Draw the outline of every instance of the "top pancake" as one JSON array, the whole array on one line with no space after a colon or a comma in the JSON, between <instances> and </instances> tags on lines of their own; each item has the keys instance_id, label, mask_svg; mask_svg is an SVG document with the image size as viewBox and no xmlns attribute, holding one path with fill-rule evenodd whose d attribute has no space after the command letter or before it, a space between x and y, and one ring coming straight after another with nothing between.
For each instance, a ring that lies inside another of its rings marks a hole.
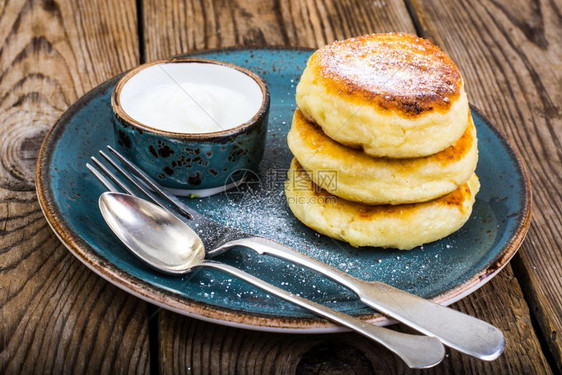
<instances>
[{"instance_id":1,"label":"top pancake","mask_svg":"<svg viewBox=\"0 0 562 375\"><path fill-rule=\"evenodd\" d=\"M392 110L398 112L403 116L416 117L430 111L447 111L451 106L451 102L459 97L462 85L461 75L456 66L447 55L429 41L413 35L392 33L384 34L368 35L332 43L319 50L312 56L310 64L318 66L320 75L329 81L332 89L345 95L354 96L359 100L368 100L370 105L375 104L384 110Z\"/></svg>"},{"instance_id":2,"label":"top pancake","mask_svg":"<svg viewBox=\"0 0 562 375\"><path fill-rule=\"evenodd\" d=\"M449 57L431 42L410 34L390 33L368 35L335 42L321 48L311 56L297 88L297 104L307 118L321 126L326 134L335 140L349 146L361 148L369 155L403 158L425 156L441 151L456 141L465 131L467 124L468 101L465 94L461 74Z\"/></svg>"}]
</instances>

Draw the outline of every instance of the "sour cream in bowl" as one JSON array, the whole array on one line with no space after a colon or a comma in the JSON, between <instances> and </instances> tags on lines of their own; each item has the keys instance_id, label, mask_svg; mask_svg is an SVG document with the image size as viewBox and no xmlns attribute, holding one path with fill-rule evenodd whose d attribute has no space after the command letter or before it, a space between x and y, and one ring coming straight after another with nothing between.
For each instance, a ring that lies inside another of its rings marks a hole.
<instances>
[{"instance_id":1,"label":"sour cream in bowl","mask_svg":"<svg viewBox=\"0 0 562 375\"><path fill-rule=\"evenodd\" d=\"M206 195L210 192L220 191L233 185L241 171L256 170L263 154L270 100L266 85L257 75L243 68L222 62L201 59L175 58L147 63L127 73L117 84L112 95L112 105L115 116L114 127L117 148L163 185L180 195Z\"/></svg>"}]
</instances>

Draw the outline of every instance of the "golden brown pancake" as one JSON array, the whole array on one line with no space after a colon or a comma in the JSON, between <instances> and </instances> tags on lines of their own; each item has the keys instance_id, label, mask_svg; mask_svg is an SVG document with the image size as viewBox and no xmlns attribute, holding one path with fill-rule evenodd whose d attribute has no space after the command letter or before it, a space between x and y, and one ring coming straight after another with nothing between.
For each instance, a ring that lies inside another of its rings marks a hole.
<instances>
[{"instance_id":1,"label":"golden brown pancake","mask_svg":"<svg viewBox=\"0 0 562 375\"><path fill-rule=\"evenodd\" d=\"M472 176L477 164L478 155L476 131L469 113L467 117L469 124L465 132L455 143L439 153L426 157L401 159L378 158L367 155L360 150L351 149L338 143L327 137L319 127L307 121L298 109L294 116L292 126L288 136L288 144L292 153L315 183L332 194L345 199L370 204L401 204L427 201L447 194L455 190Z\"/></svg>"},{"instance_id":2,"label":"golden brown pancake","mask_svg":"<svg viewBox=\"0 0 562 375\"><path fill-rule=\"evenodd\" d=\"M399 205L367 205L346 200L333 195L315 185L294 158L293 160L285 187L288 204L294 215L304 224L320 233L349 243L353 246L370 246L395 248L408 250L420 245L438 240L454 232L463 226L470 216L477 192L480 186L477 176L474 173L470 179L456 190L440 198L428 202Z\"/></svg>"},{"instance_id":3,"label":"golden brown pancake","mask_svg":"<svg viewBox=\"0 0 562 375\"><path fill-rule=\"evenodd\" d=\"M297 87L296 99L298 106L306 118L322 127L327 136L350 147L361 148L370 156L400 158L427 156L443 150L454 143L464 132L468 124L466 115L469 109L462 78L456 66L446 54L430 42L410 34L391 33L368 35L336 42L321 48L312 55Z\"/></svg>"}]
</instances>

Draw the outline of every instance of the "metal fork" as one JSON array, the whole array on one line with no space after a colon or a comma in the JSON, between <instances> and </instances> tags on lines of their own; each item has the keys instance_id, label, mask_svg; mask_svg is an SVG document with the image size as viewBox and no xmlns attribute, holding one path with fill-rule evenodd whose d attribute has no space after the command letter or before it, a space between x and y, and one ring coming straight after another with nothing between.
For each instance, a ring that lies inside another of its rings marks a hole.
<instances>
[{"instance_id":1,"label":"metal fork","mask_svg":"<svg viewBox=\"0 0 562 375\"><path fill-rule=\"evenodd\" d=\"M254 236L235 228L225 226L207 218L189 207L176 197L171 194L111 146L106 146L111 154L120 161L121 165L105 152L99 151L103 158L132 184L155 203L163 207L170 203L180 214L179 218L193 227L199 228L198 232L208 249L213 249L206 254L213 257L233 247L242 246L253 250L261 254L267 254L290 261L318 272L348 288L357 294L363 303L429 336L434 336L446 345L459 351L483 360L493 360L503 352L505 341L502 332L488 323L468 315L443 306L377 281L373 282L361 280L286 246L266 238ZM132 195L136 194L129 188L96 158L92 156L92 161L122 189Z\"/></svg>"}]
</instances>

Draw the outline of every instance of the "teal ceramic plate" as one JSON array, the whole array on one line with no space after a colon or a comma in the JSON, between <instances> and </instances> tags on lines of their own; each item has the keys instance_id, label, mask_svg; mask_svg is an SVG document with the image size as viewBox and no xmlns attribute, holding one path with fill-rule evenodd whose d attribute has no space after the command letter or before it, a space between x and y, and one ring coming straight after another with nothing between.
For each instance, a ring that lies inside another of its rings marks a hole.
<instances>
[{"instance_id":1,"label":"teal ceramic plate","mask_svg":"<svg viewBox=\"0 0 562 375\"><path fill-rule=\"evenodd\" d=\"M450 304L475 290L493 277L512 257L524 238L530 219L531 194L524 168L514 152L496 130L475 110L473 115L479 138L480 159L477 172L482 184L471 218L461 230L442 240L408 252L370 248L359 249L317 234L301 224L292 216L284 200L283 183L291 158L286 139L295 106L294 97L296 84L311 52L307 50L257 49L253 50L225 50L199 53L194 56L226 61L252 70L264 79L271 93L271 113L265 155L260 167L259 182L252 185L252 193L236 192L225 193L208 198L186 200L189 205L219 222L279 241L364 280L379 280L442 304ZM40 152L37 171L37 188L40 204L50 225L72 253L96 273L128 292L162 307L187 315L223 324L262 330L281 330L285 332L321 332L336 331L340 328L229 276L210 270L200 270L183 277L166 276L146 267L123 246L105 224L98 209L97 200L103 189L85 167L87 161L107 144L114 144L111 117L110 95L118 76L94 89L74 104L61 118L46 137ZM236 249L221 256L219 260L235 265L279 286L330 307L381 324L389 323L386 319L363 305L353 293L311 272L268 256L260 256L244 249Z\"/></svg>"}]
</instances>

